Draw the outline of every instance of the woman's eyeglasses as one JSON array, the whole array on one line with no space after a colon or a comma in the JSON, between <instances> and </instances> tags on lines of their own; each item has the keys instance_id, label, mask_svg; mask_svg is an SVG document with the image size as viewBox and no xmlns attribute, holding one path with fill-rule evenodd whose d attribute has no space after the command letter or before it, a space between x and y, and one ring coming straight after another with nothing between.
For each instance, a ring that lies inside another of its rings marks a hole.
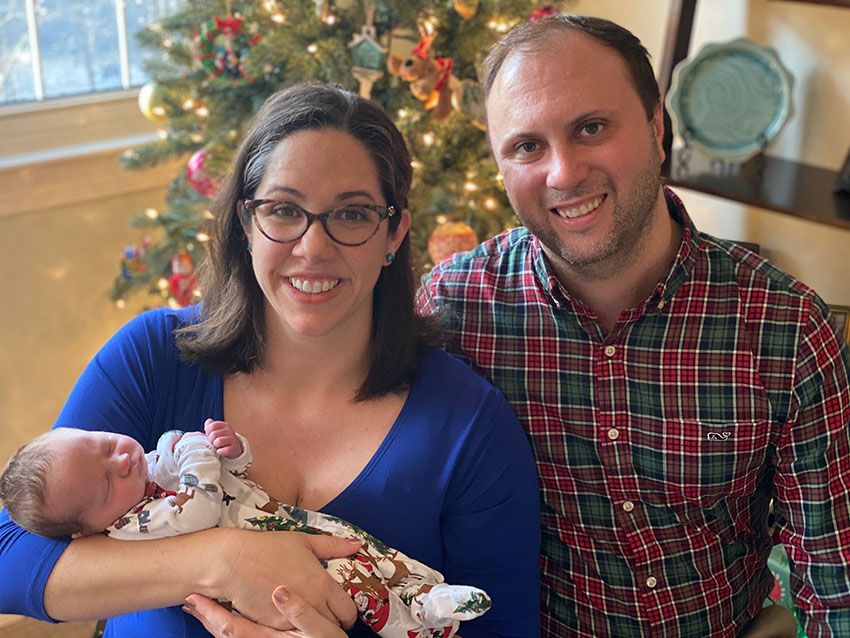
<instances>
[{"instance_id":1,"label":"woman's eyeglasses","mask_svg":"<svg viewBox=\"0 0 850 638\"><path fill-rule=\"evenodd\" d=\"M347 204L316 215L296 205L271 199L247 199L241 201L244 214L252 216L260 232L271 241L279 243L291 243L301 238L307 231L313 222L318 220L330 238L337 243L346 246L357 246L365 243L376 234L382 220L394 215L396 211L393 206L386 207L362 204Z\"/></svg>"}]
</instances>

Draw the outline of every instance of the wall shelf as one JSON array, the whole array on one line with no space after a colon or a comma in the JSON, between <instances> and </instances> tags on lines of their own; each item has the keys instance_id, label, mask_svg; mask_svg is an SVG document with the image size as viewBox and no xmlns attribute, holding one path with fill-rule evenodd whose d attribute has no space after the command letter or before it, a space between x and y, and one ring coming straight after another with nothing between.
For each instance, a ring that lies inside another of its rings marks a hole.
<instances>
[{"instance_id":1,"label":"wall shelf","mask_svg":"<svg viewBox=\"0 0 850 638\"><path fill-rule=\"evenodd\" d=\"M673 151L666 181L672 187L678 186L758 207L772 210L817 222L850 229L850 195L835 194L833 189L839 175L834 171L769 156L758 156L744 164L734 164L709 160L697 153L680 149Z\"/></svg>"}]
</instances>

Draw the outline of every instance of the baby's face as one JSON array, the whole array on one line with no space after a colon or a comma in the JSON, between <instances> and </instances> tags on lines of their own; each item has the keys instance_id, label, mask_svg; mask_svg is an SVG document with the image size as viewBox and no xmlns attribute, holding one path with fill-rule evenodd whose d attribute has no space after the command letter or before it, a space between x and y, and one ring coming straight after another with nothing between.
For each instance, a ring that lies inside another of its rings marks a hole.
<instances>
[{"instance_id":1,"label":"baby's face","mask_svg":"<svg viewBox=\"0 0 850 638\"><path fill-rule=\"evenodd\" d=\"M127 512L144 497L147 479L147 464L143 449L137 441L125 435L105 432L92 432L67 428L55 430L56 439L53 443L58 450L51 467L47 484L47 506L52 514L78 512L88 531L97 531L105 529Z\"/></svg>"}]
</instances>

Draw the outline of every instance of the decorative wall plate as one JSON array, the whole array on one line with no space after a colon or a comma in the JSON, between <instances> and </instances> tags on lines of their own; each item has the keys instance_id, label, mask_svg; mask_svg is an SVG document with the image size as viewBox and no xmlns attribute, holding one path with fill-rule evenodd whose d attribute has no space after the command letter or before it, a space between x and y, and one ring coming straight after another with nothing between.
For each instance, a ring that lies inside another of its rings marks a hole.
<instances>
[{"instance_id":1,"label":"decorative wall plate","mask_svg":"<svg viewBox=\"0 0 850 638\"><path fill-rule=\"evenodd\" d=\"M678 64L674 70L666 104L677 133L689 144L710 157L743 162L760 152L775 138L792 113L791 94L793 77L781 63L773 49L762 47L746 39L738 39L722 44L715 43L704 46L697 55Z\"/></svg>"}]
</instances>

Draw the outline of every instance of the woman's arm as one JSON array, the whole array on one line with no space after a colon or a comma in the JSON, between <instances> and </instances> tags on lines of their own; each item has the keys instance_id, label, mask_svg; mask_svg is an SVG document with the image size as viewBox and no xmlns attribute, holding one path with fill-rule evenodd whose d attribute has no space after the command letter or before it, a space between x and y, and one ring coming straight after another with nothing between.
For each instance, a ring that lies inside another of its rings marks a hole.
<instances>
[{"instance_id":1,"label":"woman's arm","mask_svg":"<svg viewBox=\"0 0 850 638\"><path fill-rule=\"evenodd\" d=\"M272 601L271 592L283 582L298 590L325 618L353 620L355 613L352 601L321 566L318 560L350 555L358 545L330 536L314 536L285 532L270 534L230 529L213 529L204 532L143 542L116 541L105 537L89 537L73 541L58 560L48 579L44 594L44 607L49 616L60 621L104 618L140 610L181 604L193 591L217 599L231 601L242 614L263 624L284 629L292 626L277 613Z\"/></svg>"},{"instance_id":2,"label":"woman's arm","mask_svg":"<svg viewBox=\"0 0 850 638\"><path fill-rule=\"evenodd\" d=\"M493 601L491 609L478 619L462 624L459 633L465 638L501 637L536 638L539 634L539 553L540 533L538 481L530 444L511 408L499 392L494 388L483 400L461 448L461 455L454 469L442 517L443 571L447 582L473 584L487 591Z\"/></svg>"}]
</instances>

